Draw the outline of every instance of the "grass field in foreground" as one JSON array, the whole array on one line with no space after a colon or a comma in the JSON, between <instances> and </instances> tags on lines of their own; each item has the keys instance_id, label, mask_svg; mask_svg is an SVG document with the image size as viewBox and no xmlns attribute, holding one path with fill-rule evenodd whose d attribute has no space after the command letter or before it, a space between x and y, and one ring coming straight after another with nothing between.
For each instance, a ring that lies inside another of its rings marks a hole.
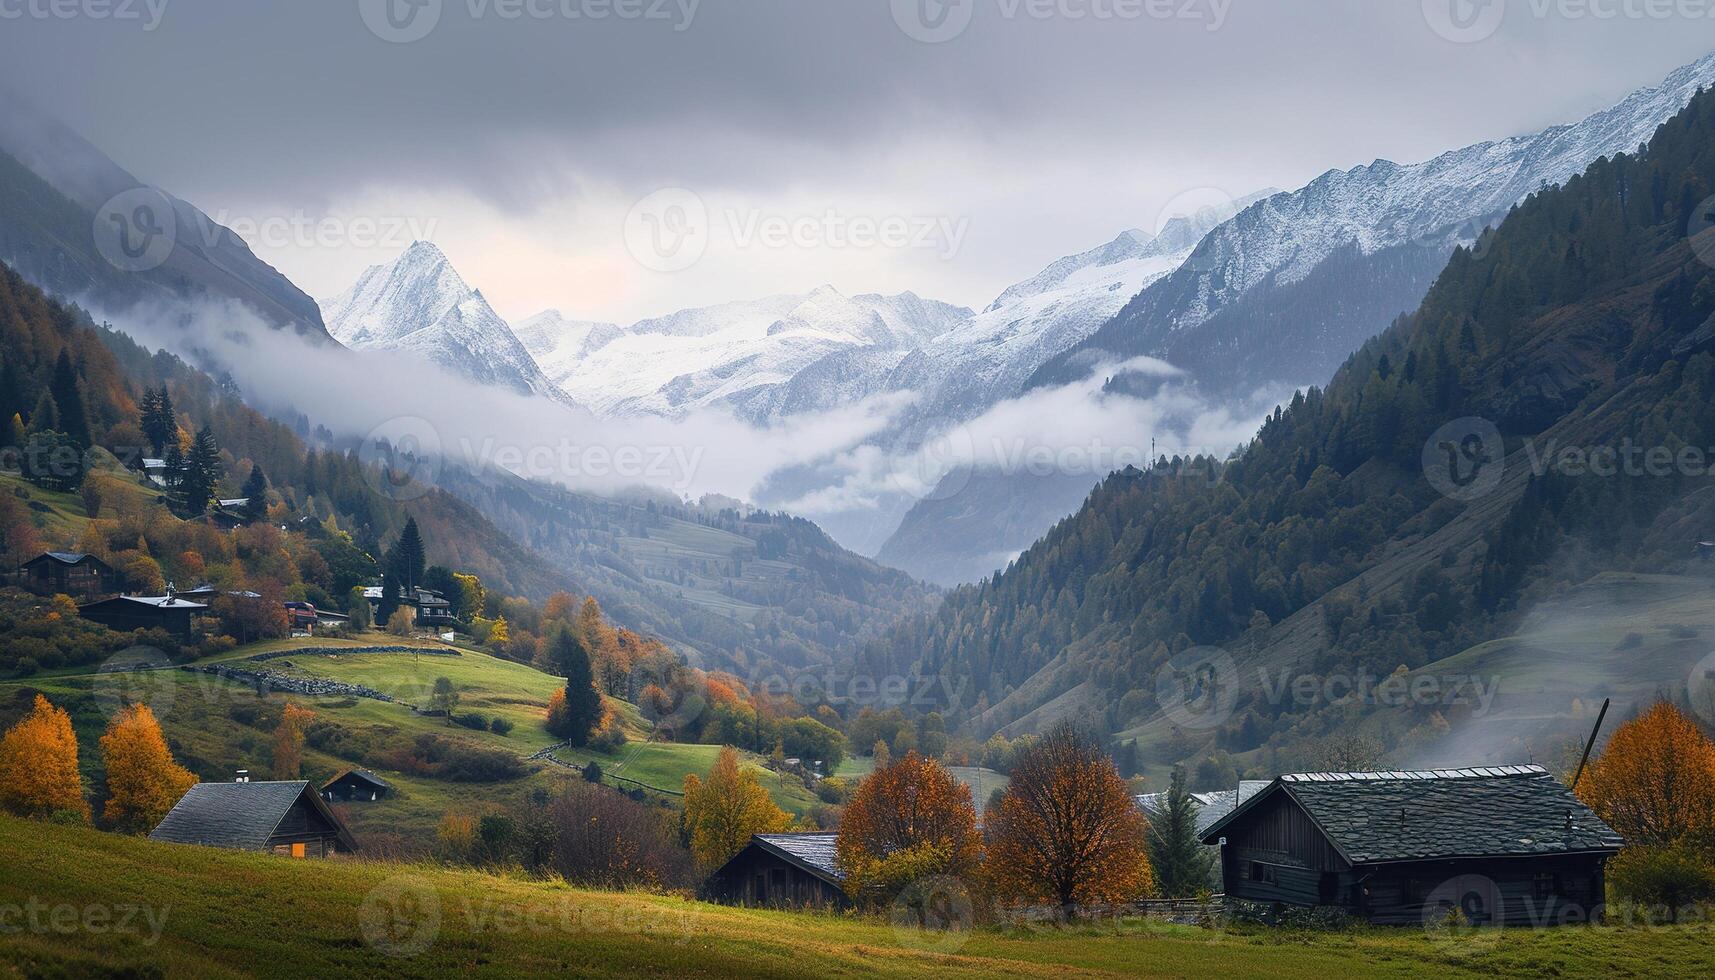
<instances>
[{"instance_id":1,"label":"grass field in foreground","mask_svg":"<svg viewBox=\"0 0 1715 980\"><path fill-rule=\"evenodd\" d=\"M1361 976L1709 976L1715 969L1715 935L1708 927L1642 928L1579 927L1438 939L1415 929L1319 933L1252 928L1220 930L1126 922L1059 930L977 931L949 936L898 931L880 920L725 908L674 897L582 891L557 884L429 867L347 861L309 862L175 845L0 817L0 963L10 975L105 975L127 968L176 976L519 976L551 971L587 976L789 976L794 977L991 976L1266 976L1275 980ZM945 950L924 948L950 938Z\"/></svg>"}]
</instances>

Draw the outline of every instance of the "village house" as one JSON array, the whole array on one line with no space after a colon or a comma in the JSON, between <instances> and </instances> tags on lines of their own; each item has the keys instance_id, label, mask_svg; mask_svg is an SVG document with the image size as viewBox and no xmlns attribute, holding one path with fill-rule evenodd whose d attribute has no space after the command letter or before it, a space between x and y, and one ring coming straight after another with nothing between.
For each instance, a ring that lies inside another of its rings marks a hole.
<instances>
[{"instance_id":1,"label":"village house","mask_svg":"<svg viewBox=\"0 0 1715 980\"><path fill-rule=\"evenodd\" d=\"M318 858L355 852L359 847L345 825L307 781L249 782L245 775L238 781L226 783L200 783L193 786L150 834L152 840L268 853L295 858Z\"/></svg>"},{"instance_id":2,"label":"village house","mask_svg":"<svg viewBox=\"0 0 1715 980\"><path fill-rule=\"evenodd\" d=\"M373 802L385 798L392 790L391 784L366 769L354 768L345 770L322 785L321 792L324 799L331 801L354 802Z\"/></svg>"},{"instance_id":3,"label":"village house","mask_svg":"<svg viewBox=\"0 0 1715 980\"><path fill-rule=\"evenodd\" d=\"M452 610L451 602L439 591L422 587L418 587L408 592L401 588L399 595L401 603L413 607L416 625L425 629L430 629L455 626L458 621ZM365 599L369 602L372 619L380 626L380 606L383 595L383 586L365 586L363 592Z\"/></svg>"},{"instance_id":4,"label":"village house","mask_svg":"<svg viewBox=\"0 0 1715 980\"><path fill-rule=\"evenodd\" d=\"M759 834L711 876L702 888L703 896L712 901L747 906L794 908L808 907L845 908L850 904L841 886L844 876L834 865L836 833L801 833Z\"/></svg>"},{"instance_id":5,"label":"village house","mask_svg":"<svg viewBox=\"0 0 1715 980\"><path fill-rule=\"evenodd\" d=\"M19 567L21 585L27 590L43 596L63 594L76 598L92 599L119 591L117 573L105 562L93 555L67 552L47 552L26 562Z\"/></svg>"},{"instance_id":6,"label":"village house","mask_svg":"<svg viewBox=\"0 0 1715 980\"><path fill-rule=\"evenodd\" d=\"M342 614L320 610L313 603L298 601L286 601L285 605L290 629L293 634L313 635L317 627L337 629L349 623L349 617Z\"/></svg>"},{"instance_id":7,"label":"village house","mask_svg":"<svg viewBox=\"0 0 1715 980\"><path fill-rule=\"evenodd\" d=\"M1535 765L1448 770L1293 774L1273 781L1201 832L1203 843L1220 845L1223 885L1228 899L1273 904L1334 907L1377 924L1418 924L1458 909L1471 924L1539 925L1587 920L1604 902L1604 865L1624 845L1622 839L1547 771Z\"/></svg>"},{"instance_id":8,"label":"village house","mask_svg":"<svg viewBox=\"0 0 1715 980\"><path fill-rule=\"evenodd\" d=\"M208 607L204 604L179 598L170 589L165 596L117 596L80 605L78 609L80 616L119 632L128 632L138 629L160 629L175 636L187 638L192 635L192 617L206 611Z\"/></svg>"}]
</instances>

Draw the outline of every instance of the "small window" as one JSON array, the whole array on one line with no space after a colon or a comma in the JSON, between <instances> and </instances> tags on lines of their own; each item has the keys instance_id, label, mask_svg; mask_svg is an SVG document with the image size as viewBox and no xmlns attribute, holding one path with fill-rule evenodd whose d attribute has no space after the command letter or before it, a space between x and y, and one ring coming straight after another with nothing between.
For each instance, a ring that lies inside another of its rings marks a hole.
<instances>
[{"instance_id":1,"label":"small window","mask_svg":"<svg viewBox=\"0 0 1715 980\"><path fill-rule=\"evenodd\" d=\"M1250 873L1249 877L1252 882L1271 884L1277 884L1276 871L1275 866L1253 861L1250 865Z\"/></svg>"},{"instance_id":2,"label":"small window","mask_svg":"<svg viewBox=\"0 0 1715 980\"><path fill-rule=\"evenodd\" d=\"M1557 875L1549 873L1539 873L1534 876L1534 897L1539 900L1552 899L1560 894L1560 883Z\"/></svg>"},{"instance_id":3,"label":"small window","mask_svg":"<svg viewBox=\"0 0 1715 980\"><path fill-rule=\"evenodd\" d=\"M301 859L306 857L306 845L301 842L291 844L291 858Z\"/></svg>"}]
</instances>

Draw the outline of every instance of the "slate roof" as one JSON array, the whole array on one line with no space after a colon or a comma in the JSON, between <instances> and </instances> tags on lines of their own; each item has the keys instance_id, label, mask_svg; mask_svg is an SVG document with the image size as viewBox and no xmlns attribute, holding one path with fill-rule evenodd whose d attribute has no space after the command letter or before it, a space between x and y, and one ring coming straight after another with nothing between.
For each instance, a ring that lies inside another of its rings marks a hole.
<instances>
[{"instance_id":1,"label":"slate roof","mask_svg":"<svg viewBox=\"0 0 1715 980\"><path fill-rule=\"evenodd\" d=\"M49 559L68 566L75 566L87 560L97 562L105 567L105 563L95 556L84 553L62 552L46 552L24 563L25 568L45 559Z\"/></svg>"},{"instance_id":2,"label":"slate roof","mask_svg":"<svg viewBox=\"0 0 1715 980\"><path fill-rule=\"evenodd\" d=\"M349 850L356 850L356 842L307 781L244 782L198 783L189 790L150 834L152 840L247 850L265 850L270 837L298 799L305 798L338 830L340 842Z\"/></svg>"},{"instance_id":3,"label":"slate roof","mask_svg":"<svg viewBox=\"0 0 1715 980\"><path fill-rule=\"evenodd\" d=\"M392 788L390 783L366 769L358 768L350 768L341 772L324 783L321 788L324 792L348 776L371 784L379 788L390 789Z\"/></svg>"},{"instance_id":4,"label":"slate roof","mask_svg":"<svg viewBox=\"0 0 1715 980\"><path fill-rule=\"evenodd\" d=\"M760 834L752 837L752 843L836 885L844 879L844 873L835 867L835 852L837 833L825 832L806 833Z\"/></svg>"},{"instance_id":5,"label":"slate roof","mask_svg":"<svg viewBox=\"0 0 1715 980\"><path fill-rule=\"evenodd\" d=\"M1290 774L1281 777L1201 833L1208 844L1263 800L1283 791L1306 812L1339 853L1352 865L1467 857L1497 857L1618 851L1624 840L1542 767L1531 765L1444 770Z\"/></svg>"},{"instance_id":6,"label":"slate roof","mask_svg":"<svg viewBox=\"0 0 1715 980\"><path fill-rule=\"evenodd\" d=\"M86 609L116 603L131 603L156 608L167 608L196 610L208 608L204 604L193 602L174 596L149 597L141 596L117 596L86 604L79 608Z\"/></svg>"}]
</instances>

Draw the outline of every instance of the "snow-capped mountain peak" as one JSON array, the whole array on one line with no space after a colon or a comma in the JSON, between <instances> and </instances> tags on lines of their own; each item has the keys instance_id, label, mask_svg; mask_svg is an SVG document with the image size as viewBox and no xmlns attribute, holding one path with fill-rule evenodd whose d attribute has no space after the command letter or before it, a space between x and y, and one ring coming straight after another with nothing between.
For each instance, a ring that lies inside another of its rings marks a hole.
<instances>
[{"instance_id":1,"label":"snow-capped mountain peak","mask_svg":"<svg viewBox=\"0 0 1715 980\"><path fill-rule=\"evenodd\" d=\"M474 381L566 401L561 391L545 376L530 353L479 292L465 282L442 251L431 242L416 241L391 263L368 267L349 291L320 303L330 333L345 346L361 350L396 350L415 354Z\"/></svg>"}]
</instances>

